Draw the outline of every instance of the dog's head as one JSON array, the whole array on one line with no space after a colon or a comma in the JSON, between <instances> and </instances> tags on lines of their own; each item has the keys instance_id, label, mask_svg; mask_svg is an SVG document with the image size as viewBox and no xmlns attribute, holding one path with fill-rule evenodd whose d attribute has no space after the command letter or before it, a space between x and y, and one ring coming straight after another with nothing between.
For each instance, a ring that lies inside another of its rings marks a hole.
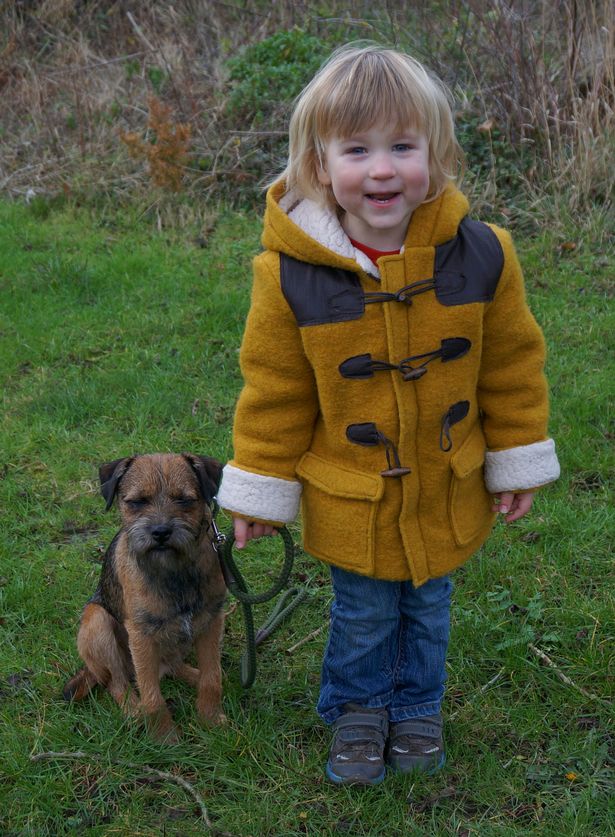
<instances>
[{"instance_id":1,"label":"dog's head","mask_svg":"<svg viewBox=\"0 0 615 837\"><path fill-rule=\"evenodd\" d=\"M185 551L200 535L204 520L211 515L210 506L218 489L223 465L213 458L185 453L181 454L155 454L122 458L101 466L99 471L102 493L109 509L117 497L125 529L133 547L139 553L164 550Z\"/></svg>"}]
</instances>

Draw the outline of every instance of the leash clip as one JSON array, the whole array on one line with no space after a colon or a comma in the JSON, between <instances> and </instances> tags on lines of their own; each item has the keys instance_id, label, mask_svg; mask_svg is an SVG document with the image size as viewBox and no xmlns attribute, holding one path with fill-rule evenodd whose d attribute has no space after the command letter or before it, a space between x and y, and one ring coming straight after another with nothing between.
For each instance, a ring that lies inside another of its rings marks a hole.
<instances>
[{"instance_id":1,"label":"leash clip","mask_svg":"<svg viewBox=\"0 0 615 837\"><path fill-rule=\"evenodd\" d=\"M211 507L211 517L210 524L213 532L212 545L216 552L220 552L221 547L227 542L227 536L222 532L221 532L217 526L215 518L219 510L219 506L217 502L217 498L214 498Z\"/></svg>"},{"instance_id":2,"label":"leash clip","mask_svg":"<svg viewBox=\"0 0 615 837\"><path fill-rule=\"evenodd\" d=\"M213 534L212 544L217 553L220 549L226 542L228 537L224 533L220 531L216 524L215 519L212 518L211 523Z\"/></svg>"}]
</instances>

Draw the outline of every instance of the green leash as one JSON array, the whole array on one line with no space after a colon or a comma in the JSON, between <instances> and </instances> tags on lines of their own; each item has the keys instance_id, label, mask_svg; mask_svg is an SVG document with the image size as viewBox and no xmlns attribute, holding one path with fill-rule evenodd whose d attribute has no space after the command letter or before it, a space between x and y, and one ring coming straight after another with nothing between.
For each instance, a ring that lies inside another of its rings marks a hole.
<instances>
[{"instance_id":1,"label":"green leash","mask_svg":"<svg viewBox=\"0 0 615 837\"><path fill-rule=\"evenodd\" d=\"M212 518L212 526L214 534L214 546L218 554L225 582L230 592L240 602L243 612L246 635L246 650L242 656L240 666L240 678L242 687L248 688L253 685L256 674L256 649L298 606L307 597L307 590L303 588L291 588L285 591L263 625L255 632L252 606L271 600L286 587L292 570L294 559L294 546L291 535L286 527L279 528L278 532L284 543L284 561L280 574L271 587L263 593L251 594L233 558L232 551L235 540L233 532L227 536L220 531Z\"/></svg>"}]
</instances>

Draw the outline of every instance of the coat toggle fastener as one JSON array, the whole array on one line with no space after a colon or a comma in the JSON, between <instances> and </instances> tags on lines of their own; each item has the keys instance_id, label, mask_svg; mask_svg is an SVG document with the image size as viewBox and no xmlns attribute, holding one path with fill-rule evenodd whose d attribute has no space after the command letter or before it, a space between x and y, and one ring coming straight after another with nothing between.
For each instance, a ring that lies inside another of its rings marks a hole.
<instances>
[{"instance_id":1,"label":"coat toggle fastener","mask_svg":"<svg viewBox=\"0 0 615 837\"><path fill-rule=\"evenodd\" d=\"M415 282L405 286L400 289L395 293L391 292L368 292L364 294L364 300L365 304L393 301L403 302L411 306L413 297L431 290L435 290L436 286L435 278L432 278Z\"/></svg>"},{"instance_id":2,"label":"coat toggle fastener","mask_svg":"<svg viewBox=\"0 0 615 837\"><path fill-rule=\"evenodd\" d=\"M405 381L418 380L428 371L425 365L440 357L443 363L460 358L467 354L471 346L471 341L461 337L442 339L440 349L429 352L405 358L396 364L373 359L369 353L351 357L342 362L338 368L343 377L353 379L365 379L373 377L374 372L390 370L400 372ZM423 361L419 366L413 367L412 362Z\"/></svg>"},{"instance_id":3,"label":"coat toggle fastener","mask_svg":"<svg viewBox=\"0 0 615 837\"><path fill-rule=\"evenodd\" d=\"M366 423L354 424L348 426L346 431L347 438L354 443L369 446L373 446L384 443L388 469L381 471L381 476L386 477L401 477L411 473L411 469L401 465L398 452L395 445L391 440L378 430L374 423L370 422Z\"/></svg>"}]
</instances>

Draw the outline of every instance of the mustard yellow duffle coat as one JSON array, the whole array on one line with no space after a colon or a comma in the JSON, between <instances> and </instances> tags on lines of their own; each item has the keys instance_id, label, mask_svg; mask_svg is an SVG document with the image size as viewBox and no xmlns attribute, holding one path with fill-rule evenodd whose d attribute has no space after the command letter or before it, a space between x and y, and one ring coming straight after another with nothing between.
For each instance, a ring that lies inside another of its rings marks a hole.
<instances>
[{"instance_id":1,"label":"mustard yellow duffle coat","mask_svg":"<svg viewBox=\"0 0 615 837\"><path fill-rule=\"evenodd\" d=\"M372 262L348 240L335 214L311 201L297 199L278 183L268 192L263 239L265 251L255 258L253 292L240 356L244 385L235 414L233 459L225 468L218 498L222 508L249 518L280 523L293 521L301 505L305 549L313 556L348 570L382 579L412 580L415 585L450 572L480 547L493 526L492 493L533 489L556 479L560 472L552 440L547 438L548 396L543 370L545 350L542 334L526 304L522 273L510 238L506 231L467 219L468 200L454 187L414 211L402 252Z\"/></svg>"}]
</instances>

